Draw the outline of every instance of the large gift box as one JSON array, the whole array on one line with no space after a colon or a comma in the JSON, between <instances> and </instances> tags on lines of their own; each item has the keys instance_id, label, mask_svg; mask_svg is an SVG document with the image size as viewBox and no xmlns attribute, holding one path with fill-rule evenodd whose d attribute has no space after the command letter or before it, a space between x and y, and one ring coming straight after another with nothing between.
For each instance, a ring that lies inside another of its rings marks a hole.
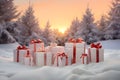
<instances>
[{"instance_id":1,"label":"large gift box","mask_svg":"<svg viewBox=\"0 0 120 80\"><path fill-rule=\"evenodd\" d=\"M53 63L53 55L49 52L41 51L43 52L38 52L34 53L36 54L36 66L42 66L40 67L45 66L51 66Z\"/></svg>"},{"instance_id":2,"label":"large gift box","mask_svg":"<svg viewBox=\"0 0 120 80\"><path fill-rule=\"evenodd\" d=\"M18 46L17 49L14 50L14 62L18 62L24 64L24 56L27 52L29 49L25 47L27 46Z\"/></svg>"},{"instance_id":3,"label":"large gift box","mask_svg":"<svg viewBox=\"0 0 120 80\"><path fill-rule=\"evenodd\" d=\"M65 53L67 53L69 58L68 57L69 61L69 64L74 63L79 63L80 61L80 56L83 55L81 54L85 52L85 41L84 43L83 39L79 38L78 39L74 40L76 39L71 39L66 43L65 44Z\"/></svg>"},{"instance_id":4,"label":"large gift box","mask_svg":"<svg viewBox=\"0 0 120 80\"><path fill-rule=\"evenodd\" d=\"M31 40L30 44L29 45L30 50L34 52L39 51L43 51L44 49L44 42L43 44L42 40L38 39L39 40Z\"/></svg>"},{"instance_id":5,"label":"large gift box","mask_svg":"<svg viewBox=\"0 0 120 80\"><path fill-rule=\"evenodd\" d=\"M88 49L89 57L90 62L95 63L101 62L104 61L104 50L101 45L100 43L95 43L97 44L92 43L90 48Z\"/></svg>"},{"instance_id":6,"label":"large gift box","mask_svg":"<svg viewBox=\"0 0 120 80\"><path fill-rule=\"evenodd\" d=\"M54 55L54 66L56 66L60 67L68 65L68 56L64 53L56 53L58 54Z\"/></svg>"},{"instance_id":7,"label":"large gift box","mask_svg":"<svg viewBox=\"0 0 120 80\"><path fill-rule=\"evenodd\" d=\"M24 65L31 66L33 66L33 58L30 53L28 50L24 57Z\"/></svg>"}]
</instances>

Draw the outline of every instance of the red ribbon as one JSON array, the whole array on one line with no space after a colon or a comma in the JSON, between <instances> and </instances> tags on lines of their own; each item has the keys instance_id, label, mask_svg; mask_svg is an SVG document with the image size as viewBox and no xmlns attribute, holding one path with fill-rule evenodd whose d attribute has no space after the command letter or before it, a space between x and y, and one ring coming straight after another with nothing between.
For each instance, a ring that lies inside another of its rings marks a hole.
<instances>
[{"instance_id":1,"label":"red ribbon","mask_svg":"<svg viewBox=\"0 0 120 80\"><path fill-rule=\"evenodd\" d=\"M102 45L99 43L95 43L97 44L93 43L89 45L92 47L90 48L98 48L96 49L102 48Z\"/></svg>"},{"instance_id":2,"label":"red ribbon","mask_svg":"<svg viewBox=\"0 0 120 80\"><path fill-rule=\"evenodd\" d=\"M32 45L34 43L42 43L42 39L41 41L40 39L34 40L35 39L31 40Z\"/></svg>"},{"instance_id":3,"label":"red ribbon","mask_svg":"<svg viewBox=\"0 0 120 80\"><path fill-rule=\"evenodd\" d=\"M24 46L18 46L17 49L18 50L29 49L27 47L23 45Z\"/></svg>"},{"instance_id":4,"label":"red ribbon","mask_svg":"<svg viewBox=\"0 0 120 80\"><path fill-rule=\"evenodd\" d=\"M81 38L76 39L70 38L68 41L68 42L73 43L80 43L84 42L85 41ZM73 49L73 56L72 63L76 63L76 48L75 44L74 44Z\"/></svg>"},{"instance_id":5,"label":"red ribbon","mask_svg":"<svg viewBox=\"0 0 120 80\"><path fill-rule=\"evenodd\" d=\"M75 39L71 38L67 41L69 42L76 43L81 43L85 41L81 38Z\"/></svg>"},{"instance_id":6,"label":"red ribbon","mask_svg":"<svg viewBox=\"0 0 120 80\"><path fill-rule=\"evenodd\" d=\"M80 58L82 58L82 63L84 64L85 61L84 60L85 57L87 57L87 65L88 63L88 55L84 53L85 54L82 54Z\"/></svg>"},{"instance_id":7,"label":"red ribbon","mask_svg":"<svg viewBox=\"0 0 120 80\"><path fill-rule=\"evenodd\" d=\"M27 54L25 54L25 57L31 57L29 50L27 50Z\"/></svg>"},{"instance_id":8,"label":"red ribbon","mask_svg":"<svg viewBox=\"0 0 120 80\"><path fill-rule=\"evenodd\" d=\"M59 66L58 64L58 60L59 56L61 59L61 61L64 56L66 59L66 64L64 65L68 65L68 56L64 53L57 53L56 58L57 56L57 66Z\"/></svg>"},{"instance_id":9,"label":"red ribbon","mask_svg":"<svg viewBox=\"0 0 120 80\"><path fill-rule=\"evenodd\" d=\"M91 48L96 48L96 61L98 64L99 60L99 49L103 47L102 46L100 43L95 43L97 44L93 43L91 44ZM90 58L90 62L91 60L91 53L89 48Z\"/></svg>"}]
</instances>

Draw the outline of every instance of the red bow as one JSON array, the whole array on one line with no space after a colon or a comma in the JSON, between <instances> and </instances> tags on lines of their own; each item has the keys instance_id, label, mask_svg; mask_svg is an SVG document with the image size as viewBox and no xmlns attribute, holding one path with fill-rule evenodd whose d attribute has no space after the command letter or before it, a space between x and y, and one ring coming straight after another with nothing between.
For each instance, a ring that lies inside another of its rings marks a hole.
<instances>
[{"instance_id":1,"label":"red bow","mask_svg":"<svg viewBox=\"0 0 120 80\"><path fill-rule=\"evenodd\" d=\"M87 54L83 53L85 54L82 54L80 58L87 56Z\"/></svg>"},{"instance_id":2,"label":"red bow","mask_svg":"<svg viewBox=\"0 0 120 80\"><path fill-rule=\"evenodd\" d=\"M72 38L68 40L68 42L77 43L81 43L85 41L81 38L75 39Z\"/></svg>"},{"instance_id":3,"label":"red bow","mask_svg":"<svg viewBox=\"0 0 120 80\"><path fill-rule=\"evenodd\" d=\"M42 40L38 39L38 40L33 39L32 41L31 39L31 43L42 43Z\"/></svg>"},{"instance_id":4,"label":"red bow","mask_svg":"<svg viewBox=\"0 0 120 80\"><path fill-rule=\"evenodd\" d=\"M68 57L65 53L58 53L58 56L69 58Z\"/></svg>"},{"instance_id":5,"label":"red bow","mask_svg":"<svg viewBox=\"0 0 120 80\"><path fill-rule=\"evenodd\" d=\"M24 45L22 46L18 46L17 49L29 49Z\"/></svg>"},{"instance_id":6,"label":"red bow","mask_svg":"<svg viewBox=\"0 0 120 80\"><path fill-rule=\"evenodd\" d=\"M90 46L92 47L90 48L102 48L102 45L99 43L95 43L97 44L92 43Z\"/></svg>"}]
</instances>

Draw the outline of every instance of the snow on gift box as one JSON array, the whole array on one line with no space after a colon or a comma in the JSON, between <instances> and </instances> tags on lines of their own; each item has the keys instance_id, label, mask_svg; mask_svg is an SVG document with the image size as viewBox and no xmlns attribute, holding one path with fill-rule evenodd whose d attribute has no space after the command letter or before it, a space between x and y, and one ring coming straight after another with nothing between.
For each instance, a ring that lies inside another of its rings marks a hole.
<instances>
[{"instance_id":1,"label":"snow on gift box","mask_svg":"<svg viewBox=\"0 0 120 80\"><path fill-rule=\"evenodd\" d=\"M52 52L39 51L41 52L35 52L36 56L36 66L40 66L41 67L47 65L48 66L52 66L53 62L53 54L50 53Z\"/></svg>"},{"instance_id":2,"label":"snow on gift box","mask_svg":"<svg viewBox=\"0 0 120 80\"><path fill-rule=\"evenodd\" d=\"M104 61L104 49L102 49L102 47L100 43L95 43L97 44L92 43L90 46L90 48L88 48L89 57L89 61L93 63L96 63Z\"/></svg>"},{"instance_id":3,"label":"snow on gift box","mask_svg":"<svg viewBox=\"0 0 120 80\"><path fill-rule=\"evenodd\" d=\"M66 43L65 44L65 53L69 54L68 55L68 60L71 61L67 63L69 64L74 63L79 63L80 61L80 57L84 52L85 54L85 47L86 43L82 40L84 39L79 38L77 39L71 39Z\"/></svg>"},{"instance_id":4,"label":"snow on gift box","mask_svg":"<svg viewBox=\"0 0 120 80\"><path fill-rule=\"evenodd\" d=\"M13 56L14 60L13 58L14 62L18 62L24 64L24 56L27 52L28 48L25 47L27 46L18 46L16 50L15 48L13 55L14 53L14 58Z\"/></svg>"},{"instance_id":5,"label":"snow on gift box","mask_svg":"<svg viewBox=\"0 0 120 80\"><path fill-rule=\"evenodd\" d=\"M58 54L54 55L54 66L56 66L60 67L68 65L68 56L64 53L56 53Z\"/></svg>"},{"instance_id":6,"label":"snow on gift box","mask_svg":"<svg viewBox=\"0 0 120 80\"><path fill-rule=\"evenodd\" d=\"M31 40L29 46L30 50L36 52L36 51L40 51L44 50L44 44L42 40L38 39L39 40Z\"/></svg>"}]
</instances>

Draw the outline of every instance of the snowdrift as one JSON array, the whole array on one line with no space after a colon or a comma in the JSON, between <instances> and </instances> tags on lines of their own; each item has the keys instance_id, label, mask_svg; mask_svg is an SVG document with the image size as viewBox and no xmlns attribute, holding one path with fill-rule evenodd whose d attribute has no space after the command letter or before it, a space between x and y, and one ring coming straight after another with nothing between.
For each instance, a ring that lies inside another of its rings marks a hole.
<instances>
[{"instance_id":1,"label":"snowdrift","mask_svg":"<svg viewBox=\"0 0 120 80\"><path fill-rule=\"evenodd\" d=\"M15 47L19 45L17 44L13 44L4 45L0 45L0 80L120 80L120 44L119 46L120 40L109 40L107 41L102 41L102 44L105 49L105 61L100 63L94 63L86 65L76 64L70 66L64 67L51 67L47 66L43 67L32 67L26 66L12 62L7 59L12 58L12 49L17 48ZM14 46L12 47L10 47L10 45Z\"/></svg>"}]
</instances>

